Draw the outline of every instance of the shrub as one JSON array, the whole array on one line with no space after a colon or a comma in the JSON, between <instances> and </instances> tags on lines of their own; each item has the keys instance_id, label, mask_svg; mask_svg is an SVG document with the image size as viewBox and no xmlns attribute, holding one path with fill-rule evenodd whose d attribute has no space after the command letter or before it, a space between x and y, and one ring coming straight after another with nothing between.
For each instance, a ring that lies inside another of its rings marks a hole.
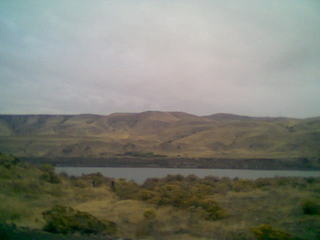
<instances>
[{"instance_id":1,"label":"shrub","mask_svg":"<svg viewBox=\"0 0 320 240\"><path fill-rule=\"evenodd\" d=\"M217 220L221 219L227 215L224 209L223 209L212 199L199 199L192 204L192 207L194 207L198 208L202 210L202 214L205 219L211 221Z\"/></svg>"},{"instance_id":2,"label":"shrub","mask_svg":"<svg viewBox=\"0 0 320 240\"><path fill-rule=\"evenodd\" d=\"M147 201L152 200L152 199L156 197L157 194L155 192L148 190L143 189L139 191L137 195L138 199L145 201ZM153 201L149 201L151 202Z\"/></svg>"},{"instance_id":3,"label":"shrub","mask_svg":"<svg viewBox=\"0 0 320 240\"><path fill-rule=\"evenodd\" d=\"M0 165L4 166L4 167L9 169L10 168L20 163L20 160L12 156L8 155L7 155L0 153Z\"/></svg>"},{"instance_id":4,"label":"shrub","mask_svg":"<svg viewBox=\"0 0 320 240\"><path fill-rule=\"evenodd\" d=\"M115 192L121 200L122 199L134 199L138 197L139 189L139 187L135 182L131 181L127 181L124 179L119 179L119 180L115 182L115 187L114 185L115 191Z\"/></svg>"},{"instance_id":5,"label":"shrub","mask_svg":"<svg viewBox=\"0 0 320 240\"><path fill-rule=\"evenodd\" d=\"M159 194L158 195L157 203L159 206L164 205L170 205L176 207L181 208L185 207L185 202L187 198L188 200L191 196L190 192L185 191L180 185L172 183L167 183L169 184L164 185L157 189Z\"/></svg>"},{"instance_id":6,"label":"shrub","mask_svg":"<svg viewBox=\"0 0 320 240\"><path fill-rule=\"evenodd\" d=\"M47 172L43 173L40 177L40 179L52 184L57 184L61 182L61 181L56 173L52 172Z\"/></svg>"},{"instance_id":7,"label":"shrub","mask_svg":"<svg viewBox=\"0 0 320 240\"><path fill-rule=\"evenodd\" d=\"M9 240L11 239L8 232L9 232L8 227L5 225L0 223L0 239L3 240Z\"/></svg>"},{"instance_id":8,"label":"shrub","mask_svg":"<svg viewBox=\"0 0 320 240\"><path fill-rule=\"evenodd\" d=\"M3 207L1 205L0 210L0 221L3 222L11 222L20 219L24 213L20 213L22 212L18 211L22 209L12 207L14 208L7 207L9 206Z\"/></svg>"},{"instance_id":9,"label":"shrub","mask_svg":"<svg viewBox=\"0 0 320 240\"><path fill-rule=\"evenodd\" d=\"M100 173L90 173L92 174L87 174L83 175L79 178L76 178L85 181L87 184L93 187L99 187L104 185L109 186L113 180L110 178L104 176Z\"/></svg>"},{"instance_id":10,"label":"shrub","mask_svg":"<svg viewBox=\"0 0 320 240\"><path fill-rule=\"evenodd\" d=\"M212 199L209 194L212 194L213 188L207 184L201 183L197 183L190 184L190 182L184 182L181 180L179 175L168 175L166 178L167 182L152 187L152 189L141 189L137 195L138 199L161 206L166 205L170 205L177 208L184 209L188 209L192 211L196 210L201 216L207 220L211 221L220 219L226 216L225 210L220 207L217 202Z\"/></svg>"},{"instance_id":11,"label":"shrub","mask_svg":"<svg viewBox=\"0 0 320 240\"><path fill-rule=\"evenodd\" d=\"M48 182L53 184L57 184L61 182L61 181L58 176L54 171L54 167L52 165L48 164L44 164L40 167L40 171L41 169L43 173L42 174L40 177L40 179Z\"/></svg>"},{"instance_id":12,"label":"shrub","mask_svg":"<svg viewBox=\"0 0 320 240\"><path fill-rule=\"evenodd\" d=\"M280 230L276 229L275 229L271 226L267 224L264 224L252 229L252 231L257 239L258 240L294 240L294 238L289 234Z\"/></svg>"},{"instance_id":13,"label":"shrub","mask_svg":"<svg viewBox=\"0 0 320 240\"><path fill-rule=\"evenodd\" d=\"M96 234L105 232L110 234L115 233L116 229L116 225L110 221L106 224L102 222L93 216L87 213L75 210L69 207L55 206L50 210L43 212L43 216L47 224L44 226L44 230L49 232L66 234L69 233L73 233L77 232L83 234Z\"/></svg>"},{"instance_id":14,"label":"shrub","mask_svg":"<svg viewBox=\"0 0 320 240\"><path fill-rule=\"evenodd\" d=\"M46 163L44 164L43 164L39 167L40 169L41 170L45 172L54 172L54 166L50 164Z\"/></svg>"},{"instance_id":15,"label":"shrub","mask_svg":"<svg viewBox=\"0 0 320 240\"><path fill-rule=\"evenodd\" d=\"M320 214L320 204L311 200L308 200L302 203L302 209L304 214L313 215L315 215Z\"/></svg>"}]
</instances>

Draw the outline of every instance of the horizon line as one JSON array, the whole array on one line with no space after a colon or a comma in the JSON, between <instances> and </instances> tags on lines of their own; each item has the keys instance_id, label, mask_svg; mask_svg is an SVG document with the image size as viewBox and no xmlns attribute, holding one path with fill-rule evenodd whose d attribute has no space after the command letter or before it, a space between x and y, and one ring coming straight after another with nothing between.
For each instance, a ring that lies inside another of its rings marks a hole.
<instances>
[{"instance_id":1,"label":"horizon line","mask_svg":"<svg viewBox=\"0 0 320 240\"><path fill-rule=\"evenodd\" d=\"M166 113L183 113L199 117L208 117L216 115L225 115L242 117L255 118L280 118L301 119L307 119L320 117L320 116L314 116L301 118L301 117L279 116L271 116L251 115L237 114L233 113L221 112L211 113L213 114L200 115L192 113L181 111L170 111L150 110L145 110L147 111L135 112L114 112L106 114L96 113L0 113L0 116L28 116L26 115L35 116L73 116L88 115L105 116L109 116L113 114L139 114L151 112Z\"/></svg>"}]
</instances>

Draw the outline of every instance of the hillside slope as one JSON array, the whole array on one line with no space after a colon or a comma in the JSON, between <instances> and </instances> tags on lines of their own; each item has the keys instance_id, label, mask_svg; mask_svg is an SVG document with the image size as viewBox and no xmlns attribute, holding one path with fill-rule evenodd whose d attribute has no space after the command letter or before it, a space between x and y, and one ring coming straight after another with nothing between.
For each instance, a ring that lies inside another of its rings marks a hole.
<instances>
[{"instance_id":1,"label":"hillside slope","mask_svg":"<svg viewBox=\"0 0 320 240\"><path fill-rule=\"evenodd\" d=\"M171 157L214 157L237 158L267 158L316 157L320 156L320 118L299 119L285 118L250 117L227 114L215 114L203 117L181 112L167 112L149 111L140 113L115 113L108 116L87 114L77 115L0 115L0 151L22 157L110 157L135 153L144 154L150 152Z\"/></svg>"}]
</instances>

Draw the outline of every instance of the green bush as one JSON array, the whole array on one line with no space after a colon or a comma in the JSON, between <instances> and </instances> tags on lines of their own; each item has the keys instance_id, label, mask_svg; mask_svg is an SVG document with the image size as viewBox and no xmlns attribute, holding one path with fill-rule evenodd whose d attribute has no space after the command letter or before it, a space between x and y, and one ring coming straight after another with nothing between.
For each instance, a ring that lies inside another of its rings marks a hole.
<instances>
[{"instance_id":1,"label":"green bush","mask_svg":"<svg viewBox=\"0 0 320 240\"><path fill-rule=\"evenodd\" d=\"M10 155L7 155L0 153L0 165L4 166L4 167L9 169L10 168L14 166L15 166L20 163L20 160Z\"/></svg>"},{"instance_id":2,"label":"green bush","mask_svg":"<svg viewBox=\"0 0 320 240\"><path fill-rule=\"evenodd\" d=\"M49 183L56 184L60 183L61 181L58 176L59 175L57 175L53 172L47 172L43 173L40 177L40 179L45 181Z\"/></svg>"},{"instance_id":3,"label":"green bush","mask_svg":"<svg viewBox=\"0 0 320 240\"><path fill-rule=\"evenodd\" d=\"M61 182L60 178L59 177L54 171L54 167L52 165L48 164L43 164L40 168L42 171L43 172L41 176L40 175L40 179L48 182L53 184L57 184Z\"/></svg>"},{"instance_id":4,"label":"green bush","mask_svg":"<svg viewBox=\"0 0 320 240\"><path fill-rule=\"evenodd\" d=\"M115 182L115 192L121 200L122 199L135 199L139 193L139 187L136 183L132 181L128 181L124 179L120 179Z\"/></svg>"},{"instance_id":5,"label":"green bush","mask_svg":"<svg viewBox=\"0 0 320 240\"><path fill-rule=\"evenodd\" d=\"M180 175L168 175L167 177L158 181L149 178L136 195L138 200L146 201L149 203L155 204L159 206L168 205L178 208L198 212L204 218L211 221L221 219L227 215L225 210L220 207L216 201L212 198L215 191L215 188L211 186L208 179L202 181L191 176L185 178ZM217 181L215 178L213 181Z\"/></svg>"},{"instance_id":6,"label":"green bush","mask_svg":"<svg viewBox=\"0 0 320 240\"><path fill-rule=\"evenodd\" d=\"M193 202L191 206L193 208L197 208L201 210L203 217L207 220L212 221L221 219L227 215L225 210L223 209L212 199L206 198L208 199L199 199Z\"/></svg>"},{"instance_id":7,"label":"green bush","mask_svg":"<svg viewBox=\"0 0 320 240\"><path fill-rule=\"evenodd\" d=\"M320 204L311 200L308 200L302 203L302 209L304 214L313 215L315 215L320 214Z\"/></svg>"},{"instance_id":8,"label":"green bush","mask_svg":"<svg viewBox=\"0 0 320 240\"><path fill-rule=\"evenodd\" d=\"M252 229L253 232L257 240L294 240L294 238L289 234L280 230L276 229L275 229L271 226L267 224L264 224Z\"/></svg>"},{"instance_id":9,"label":"green bush","mask_svg":"<svg viewBox=\"0 0 320 240\"><path fill-rule=\"evenodd\" d=\"M3 240L9 240L11 239L8 232L9 232L8 227L5 225L0 223L0 239Z\"/></svg>"},{"instance_id":10,"label":"green bush","mask_svg":"<svg viewBox=\"0 0 320 240\"><path fill-rule=\"evenodd\" d=\"M47 224L44 226L44 230L49 232L58 233L62 233L64 234L71 233L92 234L105 233L112 234L116 232L116 227L115 223L109 222L106 224L102 222L93 216L87 213L75 210L69 207L55 206L50 210L43 212L43 216Z\"/></svg>"},{"instance_id":11,"label":"green bush","mask_svg":"<svg viewBox=\"0 0 320 240\"><path fill-rule=\"evenodd\" d=\"M182 208L186 207L185 201L191 197L191 196L190 192L186 191L181 185L172 183L168 183L158 188L156 192L158 193L157 198L156 196L155 200L158 206L165 205L170 205L175 207Z\"/></svg>"},{"instance_id":12,"label":"green bush","mask_svg":"<svg viewBox=\"0 0 320 240\"><path fill-rule=\"evenodd\" d=\"M152 199L154 199L155 198L157 194L154 192L149 190L143 189L139 191L137 195L137 197L138 199L143 201L147 201L151 203L152 203Z\"/></svg>"},{"instance_id":13,"label":"green bush","mask_svg":"<svg viewBox=\"0 0 320 240\"><path fill-rule=\"evenodd\" d=\"M3 207L4 206L0 206L0 221L3 222L11 222L20 219L24 213L24 212L21 211L23 210L18 208L20 207L12 207L12 208L7 206Z\"/></svg>"}]
</instances>

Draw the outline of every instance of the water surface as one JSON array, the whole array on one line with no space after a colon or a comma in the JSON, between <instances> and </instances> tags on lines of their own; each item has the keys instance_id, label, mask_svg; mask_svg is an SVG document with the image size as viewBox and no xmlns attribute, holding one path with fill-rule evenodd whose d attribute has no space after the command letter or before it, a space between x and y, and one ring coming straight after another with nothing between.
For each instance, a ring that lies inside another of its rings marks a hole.
<instances>
[{"instance_id":1,"label":"water surface","mask_svg":"<svg viewBox=\"0 0 320 240\"><path fill-rule=\"evenodd\" d=\"M73 176L81 176L82 174L86 174L95 173L99 172L105 176L109 177L118 178L124 178L129 180L133 180L138 183L142 183L148 178L159 178L167 176L169 174L180 174L185 176L193 174L199 177L211 176L222 177L227 177L234 178L236 177L246 179L256 179L262 177L320 177L320 171L310 171L276 170L258 170L236 169L193 169L171 168L128 168L94 167L56 167L56 172L60 173L63 172Z\"/></svg>"}]
</instances>

